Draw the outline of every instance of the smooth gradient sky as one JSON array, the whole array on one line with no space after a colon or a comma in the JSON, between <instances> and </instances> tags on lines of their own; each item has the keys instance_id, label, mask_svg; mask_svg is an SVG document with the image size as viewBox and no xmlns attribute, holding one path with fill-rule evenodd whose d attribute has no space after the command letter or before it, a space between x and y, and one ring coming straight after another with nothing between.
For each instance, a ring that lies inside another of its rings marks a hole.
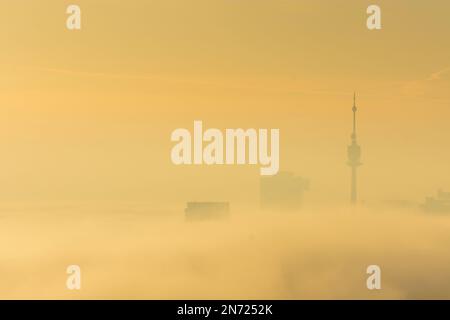
<instances>
[{"instance_id":1,"label":"smooth gradient sky","mask_svg":"<svg viewBox=\"0 0 450 320\"><path fill-rule=\"evenodd\" d=\"M2 150L0 173L0 200L4 203L142 202L177 206L189 200L228 200L234 203L256 204L258 200L259 166L177 167L170 162L170 131L183 126L192 130L193 120L203 120L204 126L218 128L279 128L281 137L280 170L292 171L311 180L311 189L305 198L308 203L345 203L349 197L350 170L346 165L346 146L350 142L352 95L357 92L359 140L364 164L360 169L360 200L370 202L393 200L421 201L440 187L450 190L449 152L450 120L450 3L445 0L421 1L289 1L269 0L119 1L113 0L43 1L3 0L0 4L0 143ZM82 31L70 31L65 28L66 6L77 3L82 9ZM382 8L382 31L369 31L366 27L366 7L374 2Z\"/></svg>"}]
</instances>

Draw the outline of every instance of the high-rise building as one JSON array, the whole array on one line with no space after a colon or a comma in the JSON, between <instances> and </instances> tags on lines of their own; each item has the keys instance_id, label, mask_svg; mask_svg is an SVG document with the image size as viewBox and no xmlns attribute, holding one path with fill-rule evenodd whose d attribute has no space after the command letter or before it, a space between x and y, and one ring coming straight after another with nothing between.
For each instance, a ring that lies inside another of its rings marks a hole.
<instances>
[{"instance_id":1,"label":"high-rise building","mask_svg":"<svg viewBox=\"0 0 450 320\"><path fill-rule=\"evenodd\" d=\"M279 210L283 211L287 210L291 211L300 209L302 202L304 193L309 187L309 181L290 172L280 172L276 175L272 176L262 176L260 179L260 201L262 209L273 210Z\"/></svg>"}]
</instances>

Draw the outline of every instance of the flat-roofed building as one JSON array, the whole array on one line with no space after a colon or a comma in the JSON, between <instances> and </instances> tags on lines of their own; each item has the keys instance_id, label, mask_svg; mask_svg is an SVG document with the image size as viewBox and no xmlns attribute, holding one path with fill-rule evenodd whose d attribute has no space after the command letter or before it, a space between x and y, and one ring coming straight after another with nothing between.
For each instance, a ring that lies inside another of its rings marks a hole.
<instances>
[{"instance_id":1,"label":"flat-roofed building","mask_svg":"<svg viewBox=\"0 0 450 320\"><path fill-rule=\"evenodd\" d=\"M437 197L427 197L425 203L421 206L423 210L430 212L443 212L450 213L450 192L445 192L441 190L438 190Z\"/></svg>"},{"instance_id":2,"label":"flat-roofed building","mask_svg":"<svg viewBox=\"0 0 450 320\"><path fill-rule=\"evenodd\" d=\"M212 220L221 219L225 218L229 216L230 208L229 202L188 202L185 210L186 220Z\"/></svg>"}]
</instances>

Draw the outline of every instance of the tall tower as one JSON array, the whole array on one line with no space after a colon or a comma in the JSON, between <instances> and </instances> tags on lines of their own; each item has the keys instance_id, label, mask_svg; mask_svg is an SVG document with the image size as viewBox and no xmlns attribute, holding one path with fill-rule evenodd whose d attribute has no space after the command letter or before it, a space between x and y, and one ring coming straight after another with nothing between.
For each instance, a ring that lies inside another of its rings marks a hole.
<instances>
[{"instance_id":1,"label":"tall tower","mask_svg":"<svg viewBox=\"0 0 450 320\"><path fill-rule=\"evenodd\" d=\"M354 93L353 109L352 107L353 115L353 131L351 135L351 139L352 141L350 146L348 146L348 160L347 164L351 167L351 203L354 204L357 202L357 168L362 164L360 161L361 149L357 142L356 133L356 113L357 109L356 104L356 96Z\"/></svg>"}]
</instances>

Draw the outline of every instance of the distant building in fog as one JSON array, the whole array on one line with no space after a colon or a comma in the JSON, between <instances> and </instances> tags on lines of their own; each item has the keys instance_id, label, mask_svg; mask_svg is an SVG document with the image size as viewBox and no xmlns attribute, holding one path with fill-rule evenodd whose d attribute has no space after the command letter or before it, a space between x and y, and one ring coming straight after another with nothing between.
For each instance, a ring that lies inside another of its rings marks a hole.
<instances>
[{"instance_id":1,"label":"distant building in fog","mask_svg":"<svg viewBox=\"0 0 450 320\"><path fill-rule=\"evenodd\" d=\"M210 220L221 219L229 216L230 207L228 202L188 202L185 210L186 220Z\"/></svg>"},{"instance_id":2,"label":"distant building in fog","mask_svg":"<svg viewBox=\"0 0 450 320\"><path fill-rule=\"evenodd\" d=\"M309 181L301 177L296 176L292 173L288 172L280 172L276 175L272 176L262 176L260 182L260 203L262 209L275 210L295 210L301 208L304 191L309 188Z\"/></svg>"},{"instance_id":3,"label":"distant building in fog","mask_svg":"<svg viewBox=\"0 0 450 320\"><path fill-rule=\"evenodd\" d=\"M431 212L446 212L450 213L450 192L443 192L442 190L438 190L437 196L436 198L432 197L427 197L425 203L421 206L423 210Z\"/></svg>"}]
</instances>

